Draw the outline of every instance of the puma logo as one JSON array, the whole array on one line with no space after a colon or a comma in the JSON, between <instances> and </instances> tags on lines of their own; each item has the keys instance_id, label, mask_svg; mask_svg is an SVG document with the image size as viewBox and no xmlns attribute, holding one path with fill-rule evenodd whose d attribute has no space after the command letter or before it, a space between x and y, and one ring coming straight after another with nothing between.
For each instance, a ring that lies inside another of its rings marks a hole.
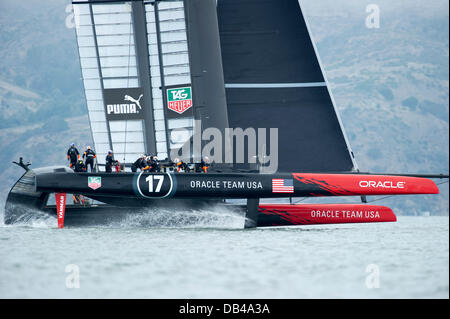
<instances>
[{"instance_id":1,"label":"puma logo","mask_svg":"<svg viewBox=\"0 0 450 319\"><path fill-rule=\"evenodd\" d=\"M143 96L143 94L141 94L137 100L132 97L128 95L125 95L124 97L124 101L129 101L136 104L139 108L139 109L143 109L142 108L140 104L140 100Z\"/></svg>"}]
</instances>

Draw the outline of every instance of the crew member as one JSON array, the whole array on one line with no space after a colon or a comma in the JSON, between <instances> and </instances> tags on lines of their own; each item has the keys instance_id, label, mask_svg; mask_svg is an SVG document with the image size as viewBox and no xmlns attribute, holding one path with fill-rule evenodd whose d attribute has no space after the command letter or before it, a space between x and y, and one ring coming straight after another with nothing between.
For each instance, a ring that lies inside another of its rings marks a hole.
<instances>
[{"instance_id":1,"label":"crew member","mask_svg":"<svg viewBox=\"0 0 450 319\"><path fill-rule=\"evenodd\" d=\"M121 172L122 168L120 162L116 160L114 163L116 172Z\"/></svg>"},{"instance_id":2,"label":"crew member","mask_svg":"<svg viewBox=\"0 0 450 319\"><path fill-rule=\"evenodd\" d=\"M116 163L116 160L115 162L112 150L109 150L105 160L105 170L107 173L111 173L112 171L112 165L113 167Z\"/></svg>"},{"instance_id":3,"label":"crew member","mask_svg":"<svg viewBox=\"0 0 450 319\"><path fill-rule=\"evenodd\" d=\"M86 160L85 161L86 171L87 171L88 164L90 167L92 173L94 170L94 160L96 157L96 153L92 150L90 146L87 146L87 148L82 157Z\"/></svg>"},{"instance_id":4,"label":"crew member","mask_svg":"<svg viewBox=\"0 0 450 319\"><path fill-rule=\"evenodd\" d=\"M185 172L189 172L190 170L189 165L184 162L180 159L176 158L175 161L175 163L177 170L178 173L179 171L180 173L181 169Z\"/></svg>"},{"instance_id":5,"label":"crew member","mask_svg":"<svg viewBox=\"0 0 450 319\"><path fill-rule=\"evenodd\" d=\"M198 172L202 172L207 173L208 167L210 166L209 163L209 158L206 156L204 156L201 160L201 162L195 164L195 171Z\"/></svg>"},{"instance_id":6,"label":"crew member","mask_svg":"<svg viewBox=\"0 0 450 319\"><path fill-rule=\"evenodd\" d=\"M143 168L140 170L145 171L149 171L151 167L150 164L151 166L151 156L145 155L143 160L142 163Z\"/></svg>"},{"instance_id":7,"label":"crew member","mask_svg":"<svg viewBox=\"0 0 450 319\"><path fill-rule=\"evenodd\" d=\"M73 194L73 203L76 205L80 205L81 203L81 201L80 194Z\"/></svg>"},{"instance_id":8,"label":"crew member","mask_svg":"<svg viewBox=\"0 0 450 319\"><path fill-rule=\"evenodd\" d=\"M202 160L200 164L201 164L201 168L204 173L208 173L207 172L209 165L209 159L206 155Z\"/></svg>"},{"instance_id":9,"label":"crew member","mask_svg":"<svg viewBox=\"0 0 450 319\"><path fill-rule=\"evenodd\" d=\"M132 173L133 172L137 172L137 169L145 170L143 169L148 166L145 160L145 156L143 155L141 155L131 166Z\"/></svg>"},{"instance_id":10,"label":"crew member","mask_svg":"<svg viewBox=\"0 0 450 319\"><path fill-rule=\"evenodd\" d=\"M150 161L149 165L150 167L149 171L152 172L160 172L160 168L157 157L155 154L154 156L150 156Z\"/></svg>"},{"instance_id":11,"label":"crew member","mask_svg":"<svg viewBox=\"0 0 450 319\"><path fill-rule=\"evenodd\" d=\"M74 166L74 171L77 172L86 172L86 168L87 168L82 159L78 159L80 160L77 160Z\"/></svg>"},{"instance_id":12,"label":"crew member","mask_svg":"<svg viewBox=\"0 0 450 319\"><path fill-rule=\"evenodd\" d=\"M151 166L151 157L147 155L144 155L144 157L142 161L142 166L141 170L144 171L149 171L151 167L150 164Z\"/></svg>"},{"instance_id":13,"label":"crew member","mask_svg":"<svg viewBox=\"0 0 450 319\"><path fill-rule=\"evenodd\" d=\"M73 201L74 205L84 205L85 203L85 199L83 195L77 194L73 194Z\"/></svg>"},{"instance_id":14,"label":"crew member","mask_svg":"<svg viewBox=\"0 0 450 319\"><path fill-rule=\"evenodd\" d=\"M79 152L75 146L75 145L73 142L67 152L67 158L70 162L70 167L73 168L80 156L79 157Z\"/></svg>"}]
</instances>

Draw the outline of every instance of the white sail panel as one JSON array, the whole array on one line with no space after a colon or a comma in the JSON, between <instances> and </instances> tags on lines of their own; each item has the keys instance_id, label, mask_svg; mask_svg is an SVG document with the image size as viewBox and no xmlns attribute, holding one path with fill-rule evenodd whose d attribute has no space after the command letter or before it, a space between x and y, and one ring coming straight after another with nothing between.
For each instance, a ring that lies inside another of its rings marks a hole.
<instances>
[{"instance_id":1,"label":"white sail panel","mask_svg":"<svg viewBox=\"0 0 450 319\"><path fill-rule=\"evenodd\" d=\"M116 159L123 161L134 161L137 153L144 153L145 151L143 119L123 121L109 118L111 112L120 108L113 109L115 104L106 105L105 94L111 94L112 90L117 89L140 88L140 83L138 74L134 31L131 6L131 2L119 3L95 3L91 2L85 4L73 3L76 24L77 38L79 53L89 117L94 143L94 148L98 155L98 162L103 164L108 150L114 150ZM115 103L121 104L132 103L139 103L139 96L127 95L125 91Z\"/></svg>"},{"instance_id":2,"label":"white sail panel","mask_svg":"<svg viewBox=\"0 0 450 319\"><path fill-rule=\"evenodd\" d=\"M170 129L167 129L167 124L170 128L173 119L166 117L166 110L164 110L164 98L165 92L161 92L161 87L170 87L191 85L191 81L189 63L184 6L183 1L171 1L145 5L146 12L147 34L151 79L152 87L156 146L159 158L163 158L168 156L167 141L167 135L171 135ZM174 65L183 65L179 70L169 68ZM189 121L191 126L185 128L189 131L192 131L192 125L193 121ZM189 139L188 135L185 141Z\"/></svg>"}]
</instances>

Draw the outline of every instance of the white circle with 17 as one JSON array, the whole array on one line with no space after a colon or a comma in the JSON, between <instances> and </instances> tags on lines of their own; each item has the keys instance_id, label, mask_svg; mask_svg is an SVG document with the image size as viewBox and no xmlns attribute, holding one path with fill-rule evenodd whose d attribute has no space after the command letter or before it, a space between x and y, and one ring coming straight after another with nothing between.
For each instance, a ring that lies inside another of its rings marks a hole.
<instances>
[{"instance_id":1,"label":"white circle with 17","mask_svg":"<svg viewBox=\"0 0 450 319\"><path fill-rule=\"evenodd\" d=\"M139 193L142 197L149 198L164 198L168 196L171 192L173 188L173 180L171 174L163 173L151 173L141 172L137 179L137 189Z\"/></svg>"}]
</instances>

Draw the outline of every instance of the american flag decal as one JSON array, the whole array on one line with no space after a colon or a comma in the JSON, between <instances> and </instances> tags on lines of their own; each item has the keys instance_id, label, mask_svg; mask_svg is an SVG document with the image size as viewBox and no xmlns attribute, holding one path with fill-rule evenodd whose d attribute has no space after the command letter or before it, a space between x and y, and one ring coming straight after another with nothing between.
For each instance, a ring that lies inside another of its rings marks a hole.
<instances>
[{"instance_id":1,"label":"american flag decal","mask_svg":"<svg viewBox=\"0 0 450 319\"><path fill-rule=\"evenodd\" d=\"M293 179L272 179L272 193L294 193Z\"/></svg>"}]
</instances>

